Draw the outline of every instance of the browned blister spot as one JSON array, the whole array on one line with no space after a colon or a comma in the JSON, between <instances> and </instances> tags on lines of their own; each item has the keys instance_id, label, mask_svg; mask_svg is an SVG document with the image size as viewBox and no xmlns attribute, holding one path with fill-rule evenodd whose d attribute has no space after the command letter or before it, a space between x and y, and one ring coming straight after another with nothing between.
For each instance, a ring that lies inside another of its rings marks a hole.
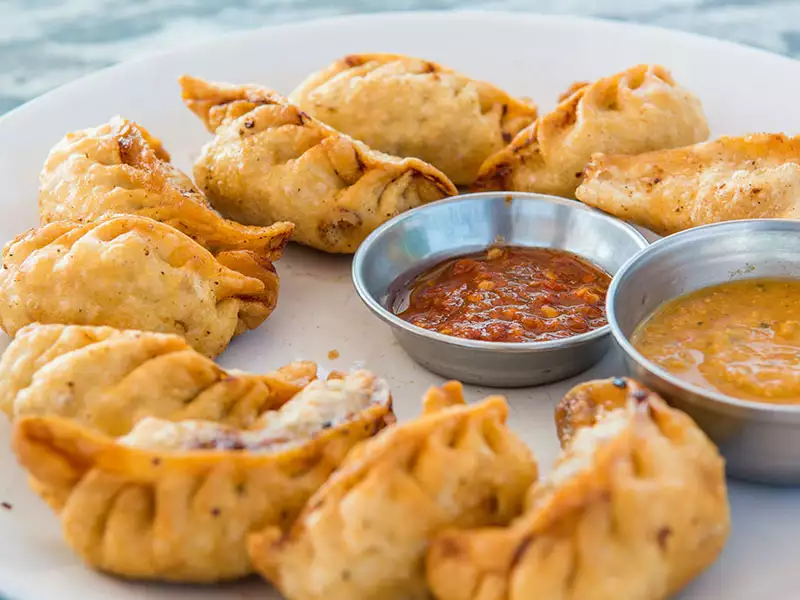
<instances>
[{"instance_id":1,"label":"browned blister spot","mask_svg":"<svg viewBox=\"0 0 800 600\"><path fill-rule=\"evenodd\" d=\"M517 565L521 562L528 550L534 539L534 535L530 534L522 538L514 550L510 563L510 570L515 569Z\"/></svg>"}]
</instances>

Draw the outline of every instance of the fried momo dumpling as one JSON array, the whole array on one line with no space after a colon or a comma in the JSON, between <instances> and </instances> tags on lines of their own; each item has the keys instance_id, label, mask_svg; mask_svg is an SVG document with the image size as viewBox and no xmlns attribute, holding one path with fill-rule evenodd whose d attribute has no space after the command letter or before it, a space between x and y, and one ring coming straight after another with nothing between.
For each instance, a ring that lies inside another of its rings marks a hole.
<instances>
[{"instance_id":1,"label":"fried momo dumpling","mask_svg":"<svg viewBox=\"0 0 800 600\"><path fill-rule=\"evenodd\" d=\"M332 253L352 253L369 233L394 216L411 208L455 194L457 190L447 177L426 162L412 158L402 159L380 153L310 117L278 95L264 88L211 83L185 76L181 80L185 102L215 134L214 140L205 145L194 167L195 179L216 209L229 218L252 225L268 225L282 220L295 223L294 241Z\"/></svg>"},{"instance_id":2,"label":"fried momo dumpling","mask_svg":"<svg viewBox=\"0 0 800 600\"><path fill-rule=\"evenodd\" d=\"M473 182L483 161L506 145L516 134L535 120L537 113L535 104L514 98L491 84L475 80L436 63L396 54L357 54L347 56L309 77L290 95L289 100L310 115L376 149L394 155L420 158L441 170L457 185L468 185Z\"/></svg>"},{"instance_id":3,"label":"fried momo dumpling","mask_svg":"<svg viewBox=\"0 0 800 600\"><path fill-rule=\"evenodd\" d=\"M652 152L635 156L596 154L586 169L584 182L576 192L576 197L584 203L664 235L715 222L755 218L800 218L800 136L790 138L781 134L755 134L742 137L725 137L712 141L682 148Z\"/></svg>"},{"instance_id":4,"label":"fried momo dumpling","mask_svg":"<svg viewBox=\"0 0 800 600\"><path fill-rule=\"evenodd\" d=\"M259 375L224 370L191 348L181 336L101 327L32 324L20 330L0 360L0 409L13 420L23 416L62 416L112 436L125 435L139 421L146 417L159 417L171 420L201 419L224 423L239 428L251 427L264 411L278 408L316 377L316 364L308 362L293 363L269 374Z\"/></svg>"},{"instance_id":5,"label":"fried momo dumpling","mask_svg":"<svg viewBox=\"0 0 800 600\"><path fill-rule=\"evenodd\" d=\"M241 430L208 421L172 422L151 418L140 421L128 435L115 441L65 418L54 417L24 417L15 424L13 446L22 465L31 473L37 491L47 499L59 515L67 543L86 563L100 570L130 578L190 582L209 582L242 578L254 570L246 552L245 535L269 525L285 527L294 519L310 496L326 480L352 446L393 421L390 393L384 381L362 370L333 381L313 381L278 410L265 413L251 430Z\"/></svg>"},{"instance_id":6,"label":"fried momo dumpling","mask_svg":"<svg viewBox=\"0 0 800 600\"><path fill-rule=\"evenodd\" d=\"M206 199L187 176L169 162L170 158L159 142L138 124L116 116L108 124L68 134L51 150L40 176L39 202L40 220L43 225L58 220L89 222L114 214L136 214L149 217L175 227L214 253L227 250L252 250L273 261L278 259L293 230L292 223L279 222L269 227L246 226L223 218L213 210Z\"/></svg>"},{"instance_id":7,"label":"fried momo dumpling","mask_svg":"<svg viewBox=\"0 0 800 600\"><path fill-rule=\"evenodd\" d=\"M700 102L694 95L678 85L664 68L659 66L639 65L621 73L586 85L576 84L574 93L559 104L554 111L541 117L517 136L508 146L491 157L483 164L474 187L478 190L507 190L533 192L572 197L583 176L583 171L594 152L633 154L691 144L708 139L709 129Z\"/></svg>"},{"instance_id":8,"label":"fried momo dumpling","mask_svg":"<svg viewBox=\"0 0 800 600\"><path fill-rule=\"evenodd\" d=\"M508 527L448 531L434 540L427 557L427 577L434 596L440 600L525 600L533 598L561 600L663 600L674 594L711 564L721 552L729 532L730 520L723 461L714 445L687 415L669 407L661 398L628 380L606 380L584 384L568 394L570 409L562 408L561 434L565 447L550 478L532 487L526 512ZM567 428L564 422L574 418Z\"/></svg>"},{"instance_id":9,"label":"fried momo dumpling","mask_svg":"<svg viewBox=\"0 0 800 600\"><path fill-rule=\"evenodd\" d=\"M244 250L223 252L215 257L191 239L168 225L140 216L126 215L88 224L60 221L25 232L5 246L0 274L0 327L13 337L20 328L33 322L106 326L180 334L197 350L210 357L222 352L233 336L258 326L273 310L277 301L278 278L271 263L254 252Z\"/></svg>"},{"instance_id":10,"label":"fried momo dumpling","mask_svg":"<svg viewBox=\"0 0 800 600\"><path fill-rule=\"evenodd\" d=\"M326 484L315 494L291 528L283 534L276 527L250 537L251 557L257 569L290 600L407 600L427 597L424 575L424 555L429 539L446 526L472 527L506 523L521 511L527 489L537 476L537 466L524 444L504 426L508 409L502 397L493 397L467 407L464 402L460 383L450 382L440 389L433 388L427 395L423 415L417 420L390 428L355 448Z\"/></svg>"}]
</instances>

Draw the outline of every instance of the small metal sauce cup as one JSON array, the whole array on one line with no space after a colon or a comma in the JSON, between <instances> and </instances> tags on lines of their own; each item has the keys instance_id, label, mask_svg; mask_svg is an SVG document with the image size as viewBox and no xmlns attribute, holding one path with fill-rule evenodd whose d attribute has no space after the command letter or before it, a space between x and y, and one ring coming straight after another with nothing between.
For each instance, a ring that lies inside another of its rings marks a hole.
<instances>
[{"instance_id":1,"label":"small metal sauce cup","mask_svg":"<svg viewBox=\"0 0 800 600\"><path fill-rule=\"evenodd\" d=\"M610 345L609 326L605 326L585 333L555 341L511 343L468 340L441 334L415 326L397 317L389 308L397 290L427 268L448 258L482 250L493 244L563 249L583 257L613 275L632 256L647 245L645 238L632 227L574 201L537 194L499 192L462 195L416 208L393 219L376 230L362 243L354 258L352 273L355 287L360 297L373 313L390 325L401 347L418 363L437 374L473 384L496 387L518 387L542 384L563 379L589 368L607 353Z\"/></svg>"},{"instance_id":2,"label":"small metal sauce cup","mask_svg":"<svg viewBox=\"0 0 800 600\"><path fill-rule=\"evenodd\" d=\"M800 405L780 405L739 400L685 382L644 358L629 341L636 327L664 302L689 292L727 281L765 277L800 278L800 221L764 219L726 222L692 229L657 241L626 264L615 277L607 295L607 314L613 336L624 352L626 361L636 378L693 417L719 447L727 462L728 473L734 477L763 482L800 485Z\"/></svg>"}]
</instances>

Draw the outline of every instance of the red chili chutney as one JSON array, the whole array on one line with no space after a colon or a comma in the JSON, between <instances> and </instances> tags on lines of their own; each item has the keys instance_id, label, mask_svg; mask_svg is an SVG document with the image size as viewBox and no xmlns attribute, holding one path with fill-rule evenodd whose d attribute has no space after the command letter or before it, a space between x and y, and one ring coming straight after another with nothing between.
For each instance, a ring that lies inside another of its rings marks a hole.
<instances>
[{"instance_id":1,"label":"red chili chutney","mask_svg":"<svg viewBox=\"0 0 800 600\"><path fill-rule=\"evenodd\" d=\"M604 307L610 276L592 264L567 251L539 248L509 247L491 247L485 251L446 260L416 277L401 300L403 305L397 315L412 324L447 335L468 339L501 342L522 342L557 340L592 330L607 324Z\"/></svg>"}]
</instances>

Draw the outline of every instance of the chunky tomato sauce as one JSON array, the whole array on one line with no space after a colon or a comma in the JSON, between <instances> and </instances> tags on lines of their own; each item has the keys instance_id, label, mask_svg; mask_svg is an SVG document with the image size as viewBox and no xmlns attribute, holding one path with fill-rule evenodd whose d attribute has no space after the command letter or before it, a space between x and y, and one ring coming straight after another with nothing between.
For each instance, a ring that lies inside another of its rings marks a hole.
<instances>
[{"instance_id":1,"label":"chunky tomato sauce","mask_svg":"<svg viewBox=\"0 0 800 600\"><path fill-rule=\"evenodd\" d=\"M415 325L444 334L467 339L501 342L522 342L556 340L589 331L607 324L604 305L610 277L597 267L568 252L543 248L493 247L482 252L446 260L419 275L395 304L399 317Z\"/></svg>"}]
</instances>

